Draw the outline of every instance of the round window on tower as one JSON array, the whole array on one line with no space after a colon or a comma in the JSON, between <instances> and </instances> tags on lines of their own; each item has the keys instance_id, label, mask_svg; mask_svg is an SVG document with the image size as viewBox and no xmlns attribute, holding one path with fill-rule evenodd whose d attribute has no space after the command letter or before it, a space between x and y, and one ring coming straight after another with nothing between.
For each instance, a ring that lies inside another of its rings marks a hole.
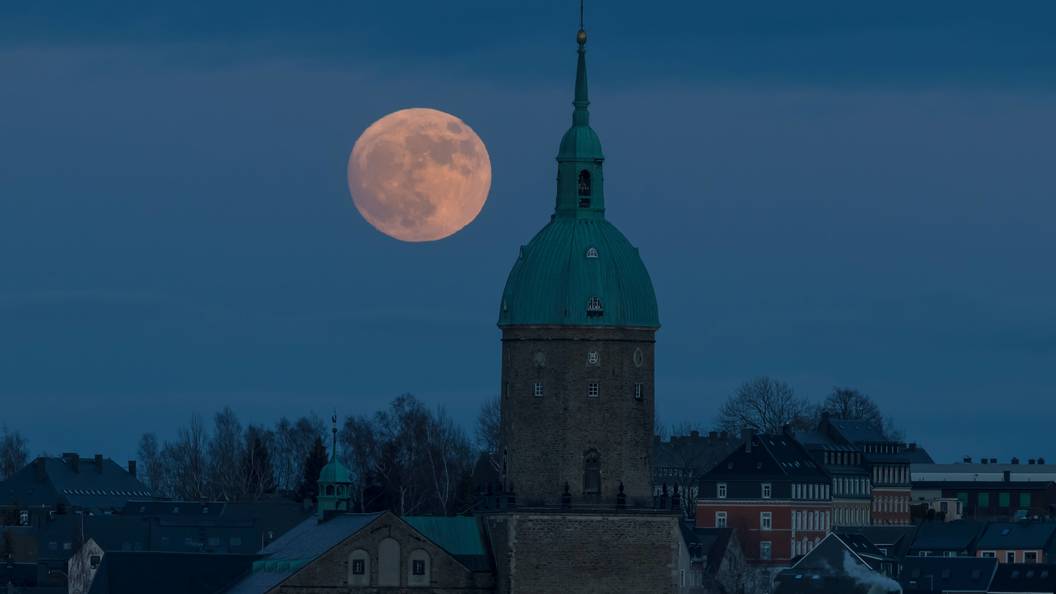
<instances>
[{"instance_id":1,"label":"round window on tower","mask_svg":"<svg viewBox=\"0 0 1056 594\"><path fill-rule=\"evenodd\" d=\"M642 367L644 360L644 356L640 348L636 348L633 354L633 362L636 367Z\"/></svg>"}]
</instances>

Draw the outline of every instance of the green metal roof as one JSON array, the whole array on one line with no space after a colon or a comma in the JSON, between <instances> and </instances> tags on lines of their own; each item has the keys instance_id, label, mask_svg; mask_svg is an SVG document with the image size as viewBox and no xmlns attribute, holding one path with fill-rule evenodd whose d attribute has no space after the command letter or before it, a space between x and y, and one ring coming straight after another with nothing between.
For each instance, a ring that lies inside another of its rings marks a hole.
<instances>
[{"instance_id":1,"label":"green metal roof","mask_svg":"<svg viewBox=\"0 0 1056 594\"><path fill-rule=\"evenodd\" d=\"M347 483L351 482L350 477L350 472L342 463L337 460L332 458L330 462L325 465L321 471L318 482L323 483Z\"/></svg>"},{"instance_id":2,"label":"green metal roof","mask_svg":"<svg viewBox=\"0 0 1056 594\"><path fill-rule=\"evenodd\" d=\"M637 250L614 225L603 219L590 219L554 217L522 250L508 278L500 306L499 325L557 325L639 327L659 328L657 303L651 280ZM597 298L601 308L601 313L587 311L592 298Z\"/></svg>"},{"instance_id":3,"label":"green metal roof","mask_svg":"<svg viewBox=\"0 0 1056 594\"><path fill-rule=\"evenodd\" d=\"M480 528L475 517L406 516L402 518L417 531L452 555L457 556L475 556L486 555Z\"/></svg>"},{"instance_id":4,"label":"green metal roof","mask_svg":"<svg viewBox=\"0 0 1056 594\"><path fill-rule=\"evenodd\" d=\"M573 120L573 124L562 139L558 155L558 188L552 220L522 249L507 280L500 307L499 326L524 325L566 325L612 327L659 327L656 298L651 280L637 250L616 227L606 221L602 168L604 159L599 138L589 123L585 53L586 33L580 29Z\"/></svg>"}]
</instances>

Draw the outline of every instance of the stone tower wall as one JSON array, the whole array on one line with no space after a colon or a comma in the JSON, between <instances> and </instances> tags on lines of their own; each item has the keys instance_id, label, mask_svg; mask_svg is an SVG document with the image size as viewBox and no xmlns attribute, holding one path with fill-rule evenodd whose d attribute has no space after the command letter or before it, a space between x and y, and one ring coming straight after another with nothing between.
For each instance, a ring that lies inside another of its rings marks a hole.
<instances>
[{"instance_id":1,"label":"stone tower wall","mask_svg":"<svg viewBox=\"0 0 1056 594\"><path fill-rule=\"evenodd\" d=\"M564 483L568 483L574 501L584 500L585 455L595 449L600 460L601 496L585 498L614 503L622 480L628 505L652 506L651 453L654 425L654 329L516 326L503 328L501 404L503 442L505 449L507 487L512 484L519 505L559 504ZM587 387L593 382L599 385L598 397L589 397ZM534 384L543 383L542 397L534 395ZM642 384L642 399L635 399L635 384Z\"/></svg>"}]
</instances>

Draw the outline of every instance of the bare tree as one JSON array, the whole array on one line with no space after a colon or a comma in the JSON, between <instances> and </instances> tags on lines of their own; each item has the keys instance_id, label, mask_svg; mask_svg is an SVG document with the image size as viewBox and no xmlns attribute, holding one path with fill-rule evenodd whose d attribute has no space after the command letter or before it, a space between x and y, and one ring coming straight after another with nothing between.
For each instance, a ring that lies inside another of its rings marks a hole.
<instances>
[{"instance_id":1,"label":"bare tree","mask_svg":"<svg viewBox=\"0 0 1056 594\"><path fill-rule=\"evenodd\" d=\"M246 429L245 438L245 444L242 450L243 454L240 474L244 481L241 490L241 496L255 501L261 499L264 495L275 491L276 485L273 466L270 457L270 445L274 440L273 433L261 427L251 425Z\"/></svg>"},{"instance_id":2,"label":"bare tree","mask_svg":"<svg viewBox=\"0 0 1056 594\"><path fill-rule=\"evenodd\" d=\"M231 407L226 407L214 416L214 430L208 445L208 490L211 497L225 501L237 501L243 497L246 479L243 461L245 455L242 426Z\"/></svg>"},{"instance_id":3,"label":"bare tree","mask_svg":"<svg viewBox=\"0 0 1056 594\"><path fill-rule=\"evenodd\" d=\"M481 405L478 415L476 429L476 437L477 447L483 452L495 454L501 451L501 405L499 397L491 397Z\"/></svg>"},{"instance_id":4,"label":"bare tree","mask_svg":"<svg viewBox=\"0 0 1056 594\"><path fill-rule=\"evenodd\" d=\"M314 415L303 416L293 422L283 416L276 424L274 431L275 446L270 449L277 488L282 491L290 492L299 488L304 474L303 464L308 458L316 439L321 439L326 443L326 424L320 417Z\"/></svg>"},{"instance_id":5,"label":"bare tree","mask_svg":"<svg viewBox=\"0 0 1056 594\"><path fill-rule=\"evenodd\" d=\"M461 479L470 473L473 459L472 452L468 439L462 431L447 414L445 410L440 409L428 425L426 452L430 477L439 512L446 515L452 512L452 503L455 496Z\"/></svg>"},{"instance_id":6,"label":"bare tree","mask_svg":"<svg viewBox=\"0 0 1056 594\"><path fill-rule=\"evenodd\" d=\"M821 414L828 414L831 418L847 420L858 420L867 421L888 438L898 441L902 440L902 433L895 426L893 420L889 417L885 418L876 402L869 396L854 388L840 387L834 387L832 392L825 400L819 409Z\"/></svg>"},{"instance_id":7,"label":"bare tree","mask_svg":"<svg viewBox=\"0 0 1056 594\"><path fill-rule=\"evenodd\" d=\"M10 431L5 425L0 436L0 480L5 480L23 468L28 462L28 441L17 431Z\"/></svg>"},{"instance_id":8,"label":"bare tree","mask_svg":"<svg viewBox=\"0 0 1056 594\"><path fill-rule=\"evenodd\" d=\"M368 491L374 480L380 455L381 445L377 428L371 418L360 416L349 416L345 421L339 436L343 448L339 457L349 470L352 482L353 504L361 512L367 511L375 499L368 496Z\"/></svg>"},{"instance_id":9,"label":"bare tree","mask_svg":"<svg viewBox=\"0 0 1056 594\"><path fill-rule=\"evenodd\" d=\"M796 397L792 388L785 382L762 376L742 384L732 396L721 407L718 420L718 428L734 434L749 429L763 433L779 433L785 424L800 428L808 427L812 416L810 404L803 399Z\"/></svg>"},{"instance_id":10,"label":"bare tree","mask_svg":"<svg viewBox=\"0 0 1056 594\"><path fill-rule=\"evenodd\" d=\"M192 414L190 425L186 428L180 429L176 442L166 442L162 450L162 459L166 469L165 490L180 499L201 499L209 497L209 474L207 446L208 436L201 417Z\"/></svg>"},{"instance_id":11,"label":"bare tree","mask_svg":"<svg viewBox=\"0 0 1056 594\"><path fill-rule=\"evenodd\" d=\"M157 494L166 495L162 491L165 470L157 437L154 433L144 433L140 438L137 455L142 469L142 475L148 487Z\"/></svg>"},{"instance_id":12,"label":"bare tree","mask_svg":"<svg viewBox=\"0 0 1056 594\"><path fill-rule=\"evenodd\" d=\"M377 413L375 423L383 443L380 458L375 468L384 481L393 501L390 503L401 516L418 513L424 509L430 496L430 487L421 479L425 464L428 429L431 415L428 409L411 394L404 394L394 400L388 410Z\"/></svg>"}]
</instances>

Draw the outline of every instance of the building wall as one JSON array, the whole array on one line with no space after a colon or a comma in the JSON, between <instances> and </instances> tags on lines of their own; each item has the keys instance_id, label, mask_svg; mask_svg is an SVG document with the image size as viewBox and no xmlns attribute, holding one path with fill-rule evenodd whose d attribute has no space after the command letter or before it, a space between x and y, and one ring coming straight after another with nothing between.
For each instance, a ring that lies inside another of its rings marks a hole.
<instances>
[{"instance_id":1,"label":"building wall","mask_svg":"<svg viewBox=\"0 0 1056 594\"><path fill-rule=\"evenodd\" d=\"M871 526L871 502L867 499L833 499L833 525L842 527Z\"/></svg>"},{"instance_id":2,"label":"building wall","mask_svg":"<svg viewBox=\"0 0 1056 594\"><path fill-rule=\"evenodd\" d=\"M654 331L650 329L624 329L568 327L508 327L503 330L501 404L507 487L512 486L521 505L559 504L564 483L569 485L572 498L583 498L585 456L593 449L600 457L601 501L615 501L621 480L630 505L652 505L651 466L654 410ZM589 383L599 383L599 397L587 397ZM635 400L635 384L643 384L642 400ZM534 396L534 383L542 383L543 396ZM591 353L597 353L596 363L591 360Z\"/></svg>"},{"instance_id":3,"label":"building wall","mask_svg":"<svg viewBox=\"0 0 1056 594\"><path fill-rule=\"evenodd\" d=\"M774 501L766 503L760 500L746 502L711 500L698 500L696 522L697 527L715 527L716 512L727 512L727 526L734 529L743 548L745 559L752 564L785 564L798 554L805 552L797 549L796 544L809 550L824 538L831 528L831 503L827 501L810 502L798 501ZM771 512L771 528L765 531L760 524L763 512ZM769 542L771 552L769 561L761 558L762 542ZM799 514L798 518L818 518L813 522L798 520L793 522L793 513Z\"/></svg>"},{"instance_id":4,"label":"building wall","mask_svg":"<svg viewBox=\"0 0 1056 594\"><path fill-rule=\"evenodd\" d=\"M681 566L679 550L682 539L676 514L537 513L510 512L486 516L485 521L495 560L499 594L561 594L571 592L579 594L661 594L678 592Z\"/></svg>"},{"instance_id":5,"label":"building wall","mask_svg":"<svg viewBox=\"0 0 1056 594\"><path fill-rule=\"evenodd\" d=\"M1014 563L1026 563L1025 556L1027 552L1033 552L1036 556L1036 563L1049 563L1049 558L1045 555L1043 550L1037 549L1031 549L1027 550L1019 549L1012 550L1006 549L980 549L976 554L977 557L986 557L991 556L996 557L999 563L1008 563L1008 553L1015 554Z\"/></svg>"},{"instance_id":6,"label":"building wall","mask_svg":"<svg viewBox=\"0 0 1056 594\"><path fill-rule=\"evenodd\" d=\"M874 487L872 492L871 515L873 525L909 525L911 521L910 507L911 503L911 491L908 487L904 488L894 487L890 488Z\"/></svg>"},{"instance_id":7,"label":"building wall","mask_svg":"<svg viewBox=\"0 0 1056 594\"><path fill-rule=\"evenodd\" d=\"M494 576L490 573L472 572L431 542L420 536L395 516L387 513L287 579L271 594L320 594L338 591L345 593L373 593L382 585L380 580L386 575L394 575L398 583L395 587L420 592L424 591L447 594L478 594L494 592ZM349 586L352 553L363 550L369 554L369 585ZM412 559L418 550L428 553L428 586L415 586L411 575ZM379 559L384 555L381 542L391 538L399 545L397 550L389 544L384 547L395 556L398 566L390 569ZM387 588L386 592L395 591Z\"/></svg>"}]
</instances>

